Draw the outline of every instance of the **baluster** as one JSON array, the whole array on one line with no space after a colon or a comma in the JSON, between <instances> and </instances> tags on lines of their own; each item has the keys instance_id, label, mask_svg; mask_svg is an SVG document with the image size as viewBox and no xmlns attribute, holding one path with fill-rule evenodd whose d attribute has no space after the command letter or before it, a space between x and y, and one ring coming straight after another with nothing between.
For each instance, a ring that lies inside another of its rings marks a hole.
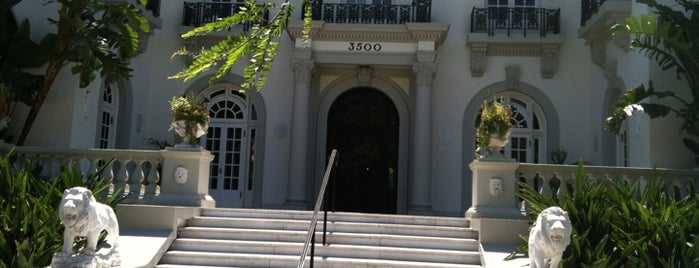
<instances>
[{"instance_id":1,"label":"baluster","mask_svg":"<svg viewBox=\"0 0 699 268\"><path fill-rule=\"evenodd\" d=\"M115 194L116 188L114 180L114 161L110 161L100 164L104 166L100 175L105 180L109 181L109 186L107 192L110 196L111 195Z\"/></svg>"},{"instance_id":2,"label":"baluster","mask_svg":"<svg viewBox=\"0 0 699 268\"><path fill-rule=\"evenodd\" d=\"M645 176L639 176L638 180L638 184L639 184L638 190L636 194L639 195L644 192L648 184L648 180L645 179Z\"/></svg>"},{"instance_id":3,"label":"baluster","mask_svg":"<svg viewBox=\"0 0 699 268\"><path fill-rule=\"evenodd\" d=\"M127 163L128 163L127 159L118 159L113 163L113 165L117 163L118 160L118 168L116 176L114 178L114 183L115 191L119 189L122 189L122 194L124 195L128 195L130 191L129 190L129 186L127 183L129 179L127 169Z\"/></svg>"},{"instance_id":4,"label":"baluster","mask_svg":"<svg viewBox=\"0 0 699 268\"><path fill-rule=\"evenodd\" d=\"M67 156L61 155L52 155L52 162L49 177L50 179L57 177L65 167L66 171L71 171L70 167L71 166L66 164L68 160Z\"/></svg>"},{"instance_id":5,"label":"baluster","mask_svg":"<svg viewBox=\"0 0 699 268\"><path fill-rule=\"evenodd\" d=\"M551 191L551 195L554 200L558 200L558 196L561 184L561 179L559 178L557 173L553 173L552 177L549 180L548 184Z\"/></svg>"},{"instance_id":6,"label":"baluster","mask_svg":"<svg viewBox=\"0 0 699 268\"><path fill-rule=\"evenodd\" d=\"M100 167L99 166L102 160L101 156L97 156L91 159L89 158L87 158L89 162L89 166L87 171L86 174L89 177L91 177L98 173Z\"/></svg>"},{"instance_id":7,"label":"baluster","mask_svg":"<svg viewBox=\"0 0 699 268\"><path fill-rule=\"evenodd\" d=\"M40 173L39 171L40 176L47 177L48 175L49 177L51 165L50 167L51 162L49 156L42 154L38 154L36 160L35 160L32 168L40 168Z\"/></svg>"},{"instance_id":8,"label":"baluster","mask_svg":"<svg viewBox=\"0 0 699 268\"><path fill-rule=\"evenodd\" d=\"M147 179L147 183L145 191L147 196L152 197L160 194L160 186L157 184L160 183L160 174L158 171L160 164L160 160L156 158L156 160L150 161L150 167L146 179Z\"/></svg>"},{"instance_id":9,"label":"baluster","mask_svg":"<svg viewBox=\"0 0 699 268\"><path fill-rule=\"evenodd\" d=\"M541 184L542 186L543 179L540 175L540 173L538 172L536 172L532 184L535 190L540 194L542 194L542 191L544 187L540 187Z\"/></svg>"},{"instance_id":10,"label":"baluster","mask_svg":"<svg viewBox=\"0 0 699 268\"><path fill-rule=\"evenodd\" d=\"M674 194L675 201L678 201L685 197L685 192L683 188L685 188L679 178L675 177L672 181L671 186L673 190Z\"/></svg>"},{"instance_id":11,"label":"baluster","mask_svg":"<svg viewBox=\"0 0 699 268\"><path fill-rule=\"evenodd\" d=\"M139 159L137 160L131 160L135 165L134 169L131 174L130 179L131 177L130 184L130 199L139 199L141 196L143 185L144 179L144 175L142 167L145 160Z\"/></svg>"},{"instance_id":12,"label":"baluster","mask_svg":"<svg viewBox=\"0 0 699 268\"><path fill-rule=\"evenodd\" d=\"M524 187L523 188L522 184L526 184L526 178L523 174L522 172L519 172L518 182L520 182L517 185L517 189L519 192L523 191ZM518 197L517 200L517 201L519 208L520 211L526 211L526 203L522 197Z\"/></svg>"}]
</instances>

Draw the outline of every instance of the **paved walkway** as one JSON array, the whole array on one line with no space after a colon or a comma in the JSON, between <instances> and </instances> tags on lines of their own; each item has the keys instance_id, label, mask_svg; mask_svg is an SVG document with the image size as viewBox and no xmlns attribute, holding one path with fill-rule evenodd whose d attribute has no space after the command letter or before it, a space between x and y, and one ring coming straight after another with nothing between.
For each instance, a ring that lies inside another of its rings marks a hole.
<instances>
[{"instance_id":1,"label":"paved walkway","mask_svg":"<svg viewBox=\"0 0 699 268\"><path fill-rule=\"evenodd\" d=\"M166 243L172 232L171 230L134 229L122 229L120 232L119 243L120 241L120 253L122 261L121 267L128 268L150 267L154 267L156 263L151 263L154 256L156 256L159 252L167 250Z\"/></svg>"}]
</instances>

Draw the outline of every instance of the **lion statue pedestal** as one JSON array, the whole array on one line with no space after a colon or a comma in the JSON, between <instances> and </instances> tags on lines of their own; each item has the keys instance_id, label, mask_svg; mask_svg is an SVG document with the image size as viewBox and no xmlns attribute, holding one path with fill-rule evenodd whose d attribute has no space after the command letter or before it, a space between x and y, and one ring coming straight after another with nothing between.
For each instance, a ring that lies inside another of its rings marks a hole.
<instances>
[{"instance_id":1,"label":"lion statue pedestal","mask_svg":"<svg viewBox=\"0 0 699 268\"><path fill-rule=\"evenodd\" d=\"M557 268L562 258L563 253L570 243L572 231L572 226L567 213L559 207L554 206L544 210L538 215L535 223L531 228L528 242L529 250L530 268Z\"/></svg>"},{"instance_id":2,"label":"lion statue pedestal","mask_svg":"<svg viewBox=\"0 0 699 268\"><path fill-rule=\"evenodd\" d=\"M50 267L93 268L101 268L119 266L121 263L118 247L119 228L117 219L115 214L111 207L97 202L90 190L83 187L74 187L64 191L63 196L59 210L59 216L62 223L65 227L64 235L63 248L61 252L56 254L53 259ZM84 249L77 254L73 254L73 248L74 238L78 236L87 238L87 243ZM99 250L96 248L102 229L108 232L107 240L110 244L108 248L104 247Z\"/></svg>"}]
</instances>

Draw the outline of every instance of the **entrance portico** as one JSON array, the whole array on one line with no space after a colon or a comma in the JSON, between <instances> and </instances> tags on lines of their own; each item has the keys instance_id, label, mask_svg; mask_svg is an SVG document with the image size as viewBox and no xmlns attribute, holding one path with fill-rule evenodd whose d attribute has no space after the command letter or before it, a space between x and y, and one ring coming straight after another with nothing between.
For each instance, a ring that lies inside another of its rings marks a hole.
<instances>
[{"instance_id":1,"label":"entrance portico","mask_svg":"<svg viewBox=\"0 0 699 268\"><path fill-rule=\"evenodd\" d=\"M308 206L313 199L325 166L327 146L338 140L330 113L332 107L352 108L334 105L344 92L360 88L365 91L355 91L358 98L365 98L373 94L380 93L377 97L385 96L386 103L394 106L397 114L397 134L379 137L389 137L387 142L396 144L396 167L385 167L391 170L380 176L394 176L395 188L388 187L373 195L394 196L395 208L388 211L403 214L431 214L431 157L432 79L436 70L435 58L438 46L444 40L449 24L429 23L412 23L389 25L334 24L314 21L310 38L306 43L302 41L302 24L298 20L288 27L290 35L295 42L293 58L295 77L292 113L289 185L286 198L288 207ZM360 203L361 192L345 193L342 204ZM377 208L363 206L361 211L382 212ZM340 161L352 159L343 157L343 151L339 151ZM375 179L385 182L392 178L382 178ZM361 174L358 169L347 174ZM344 140L353 138L345 136Z\"/></svg>"}]
</instances>

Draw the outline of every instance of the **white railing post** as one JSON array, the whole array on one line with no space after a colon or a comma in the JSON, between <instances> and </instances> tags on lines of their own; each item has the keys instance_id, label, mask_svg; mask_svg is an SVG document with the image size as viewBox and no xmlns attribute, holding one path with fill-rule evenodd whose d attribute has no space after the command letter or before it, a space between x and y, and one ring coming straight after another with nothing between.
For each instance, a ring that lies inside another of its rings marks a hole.
<instances>
[{"instance_id":1,"label":"white railing post","mask_svg":"<svg viewBox=\"0 0 699 268\"><path fill-rule=\"evenodd\" d=\"M209 184L209 177L210 163L214 157L209 151L198 148L181 148L169 147L161 151L162 160L161 193L155 201L158 204L180 206L215 207L215 200L208 194Z\"/></svg>"},{"instance_id":2,"label":"white railing post","mask_svg":"<svg viewBox=\"0 0 699 268\"><path fill-rule=\"evenodd\" d=\"M472 206L466 211L466 216L470 221L471 227L479 231L479 239L481 243L514 244L519 243L519 235L527 232L529 225L523 214L516 206L517 200L515 195L517 178L516 173L520 163L506 159L500 160L475 160L469 165L473 173L472 182Z\"/></svg>"}]
</instances>

